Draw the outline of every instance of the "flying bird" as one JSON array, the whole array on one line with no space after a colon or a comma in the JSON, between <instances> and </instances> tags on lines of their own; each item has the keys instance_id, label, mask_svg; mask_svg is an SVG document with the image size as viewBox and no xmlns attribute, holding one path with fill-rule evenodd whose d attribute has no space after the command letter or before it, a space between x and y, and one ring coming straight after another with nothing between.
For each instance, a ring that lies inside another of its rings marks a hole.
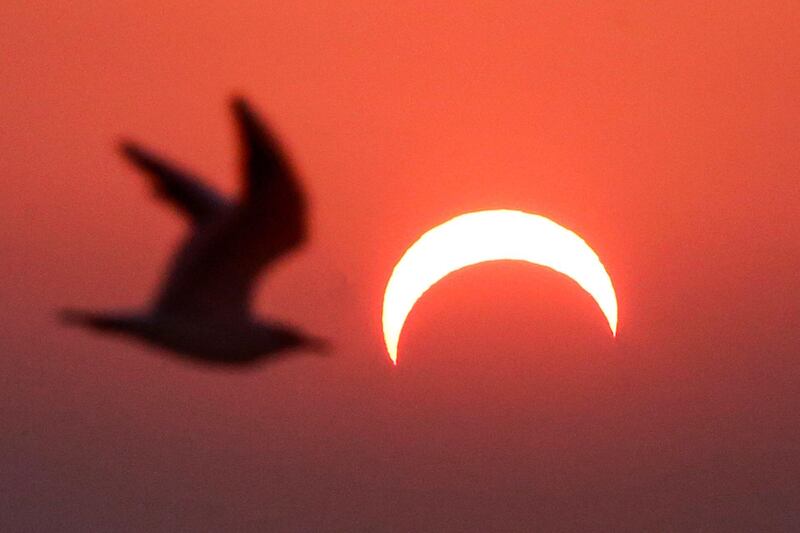
<instances>
[{"instance_id":1,"label":"flying bird","mask_svg":"<svg viewBox=\"0 0 800 533\"><path fill-rule=\"evenodd\" d=\"M326 343L279 322L260 320L252 314L250 305L256 281L264 269L302 243L307 238L306 201L294 171L276 140L243 99L235 98L232 105L242 143L242 192L237 200L226 198L188 172L134 143L122 142L122 151L125 157L149 177L157 195L188 219L191 230L172 260L171 268L150 308L140 312L105 312L64 310L61 317L67 322L103 332L130 336L198 362L234 365L248 364L300 349L323 353Z\"/></svg>"}]
</instances>

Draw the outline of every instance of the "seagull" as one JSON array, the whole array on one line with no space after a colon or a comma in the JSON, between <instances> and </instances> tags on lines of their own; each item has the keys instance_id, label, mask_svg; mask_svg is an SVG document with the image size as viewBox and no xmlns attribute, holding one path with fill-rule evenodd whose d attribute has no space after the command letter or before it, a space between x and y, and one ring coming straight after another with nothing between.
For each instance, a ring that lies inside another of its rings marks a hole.
<instances>
[{"instance_id":1,"label":"seagull","mask_svg":"<svg viewBox=\"0 0 800 533\"><path fill-rule=\"evenodd\" d=\"M123 155L149 177L156 194L188 219L191 230L172 260L171 268L150 308L140 312L99 312L67 309L62 312L63 321L103 332L132 337L196 362L223 365L247 365L300 349L323 354L326 343L279 322L258 320L251 312L250 305L255 284L262 270L298 246L307 238L306 205L304 195L289 162L275 139L243 98L234 98L232 108L241 137L243 185L239 200L226 198L188 172L132 142L122 142Z\"/></svg>"}]
</instances>

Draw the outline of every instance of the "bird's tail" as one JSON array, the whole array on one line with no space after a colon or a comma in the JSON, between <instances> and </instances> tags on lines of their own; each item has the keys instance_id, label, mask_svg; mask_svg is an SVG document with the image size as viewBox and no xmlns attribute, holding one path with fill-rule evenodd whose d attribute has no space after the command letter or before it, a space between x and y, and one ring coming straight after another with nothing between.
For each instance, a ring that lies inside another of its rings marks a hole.
<instances>
[{"instance_id":1,"label":"bird's tail","mask_svg":"<svg viewBox=\"0 0 800 533\"><path fill-rule=\"evenodd\" d=\"M71 309L64 309L59 312L59 317L62 322L66 324L90 328L103 331L126 331L130 330L132 325L135 321L135 317L129 314L99 312Z\"/></svg>"}]
</instances>

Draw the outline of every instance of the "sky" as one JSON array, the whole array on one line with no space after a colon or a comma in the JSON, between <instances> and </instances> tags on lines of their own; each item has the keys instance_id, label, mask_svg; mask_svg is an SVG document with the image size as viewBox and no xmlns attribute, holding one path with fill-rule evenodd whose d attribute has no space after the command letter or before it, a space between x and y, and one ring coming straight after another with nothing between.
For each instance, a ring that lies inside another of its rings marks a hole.
<instances>
[{"instance_id":1,"label":"sky","mask_svg":"<svg viewBox=\"0 0 800 533\"><path fill-rule=\"evenodd\" d=\"M4 531L43 530L438 531L603 530L787 530L800 525L800 135L800 6L795 2L233 2L223 7L211 2L26 2L11 0L0 5L0 522ZM233 94L245 95L277 131L296 165L311 203L311 239L303 249L282 261L259 287L256 309L329 339L335 348L328 359L299 355L244 372L197 368L142 345L63 327L55 318L59 307L120 308L146 306L185 227L179 216L154 200L143 178L120 158L117 142L132 138L193 168L228 194L237 192L237 144L227 103ZM457 214L489 208L518 209L547 216L581 235L595 249L613 280L619 304L619 335L612 339L599 308L574 282L548 269L514 262L491 262L452 273L419 299L402 333L398 367L391 366L383 344L380 315L384 288L395 262L420 234Z\"/></svg>"}]
</instances>

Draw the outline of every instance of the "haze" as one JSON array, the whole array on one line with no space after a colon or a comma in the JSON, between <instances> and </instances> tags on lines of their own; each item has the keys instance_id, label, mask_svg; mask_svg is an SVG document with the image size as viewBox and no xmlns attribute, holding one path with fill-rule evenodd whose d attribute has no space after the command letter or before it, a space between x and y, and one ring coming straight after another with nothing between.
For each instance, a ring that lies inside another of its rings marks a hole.
<instances>
[{"instance_id":1,"label":"haze","mask_svg":"<svg viewBox=\"0 0 800 533\"><path fill-rule=\"evenodd\" d=\"M5 1L0 8L0 391L0 524L3 530L339 530L788 530L800 524L800 365L800 189L800 10L796 2L617 3L613 6L516 2L493 5L339 2L334 6L252 2L222 8L203 1L182 8L147 0L131 5ZM276 268L260 292L258 308L330 339L336 350L329 359L295 358L252 372L211 372L174 361L141 346L62 328L53 312L66 304L92 308L140 306L151 293L183 228L181 219L152 200L146 183L116 152L120 137L134 138L188 165L229 193L236 187L236 143L225 104L232 93L244 94L271 121L297 165L311 200L311 244ZM383 291L394 264L419 234L460 213L500 207L545 215L579 234L599 254L614 283L621 311L616 341L591 297L555 272L521 263L490 263L455 272L431 289L413 309L400 340L403 364L394 369L384 350L380 321Z\"/></svg>"}]
</instances>

